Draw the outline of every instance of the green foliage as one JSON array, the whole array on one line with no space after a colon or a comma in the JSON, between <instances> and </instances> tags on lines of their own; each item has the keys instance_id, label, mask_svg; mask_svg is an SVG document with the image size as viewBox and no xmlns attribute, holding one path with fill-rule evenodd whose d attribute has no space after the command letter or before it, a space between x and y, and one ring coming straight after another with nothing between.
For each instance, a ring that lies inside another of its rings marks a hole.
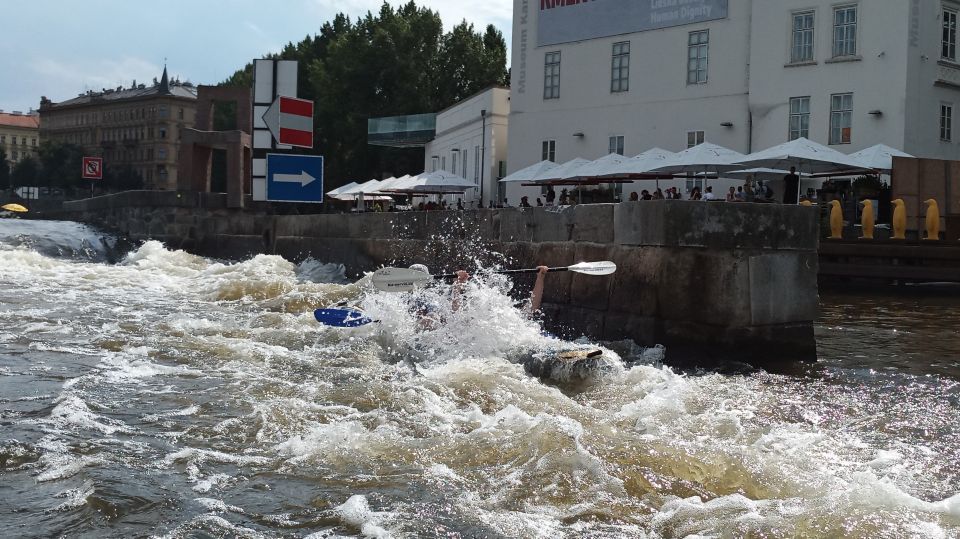
<instances>
[{"instance_id":1,"label":"green foliage","mask_svg":"<svg viewBox=\"0 0 960 539\"><path fill-rule=\"evenodd\" d=\"M12 187L10 173L10 169L7 163L7 155L4 148L0 146L0 189L7 189Z\"/></svg>"},{"instance_id":2,"label":"green foliage","mask_svg":"<svg viewBox=\"0 0 960 539\"><path fill-rule=\"evenodd\" d=\"M144 180L136 170L131 165L122 165L118 166L108 166L104 171L104 176L102 181L102 185L105 189L117 191L134 190L143 189L144 185Z\"/></svg>"},{"instance_id":3,"label":"green foliage","mask_svg":"<svg viewBox=\"0 0 960 539\"><path fill-rule=\"evenodd\" d=\"M307 36L297 44L290 43L278 54L270 57L299 61L298 96L315 101L316 152L325 155L327 188L333 188L353 180L364 180L388 173L396 175L422 172L423 150L404 150L367 145L367 119L374 117L437 112L492 85L505 85L509 81L506 66L507 46L502 34L491 25L481 34L464 21L445 34L439 14L410 2L395 9L384 1L377 13L370 12L355 21L342 14L323 24L318 35ZM252 82L252 63L222 83L228 85L250 86Z\"/></svg>"},{"instance_id":4,"label":"green foliage","mask_svg":"<svg viewBox=\"0 0 960 539\"><path fill-rule=\"evenodd\" d=\"M32 156L28 156L21 159L13 166L12 177L15 185L20 186L39 186L39 166L36 160Z\"/></svg>"},{"instance_id":5,"label":"green foliage","mask_svg":"<svg viewBox=\"0 0 960 539\"><path fill-rule=\"evenodd\" d=\"M38 150L41 169L41 179L43 184L50 187L74 188L84 186L81 176L83 151L80 146L73 144L49 141L43 141L40 145Z\"/></svg>"},{"instance_id":6,"label":"green foliage","mask_svg":"<svg viewBox=\"0 0 960 539\"><path fill-rule=\"evenodd\" d=\"M866 175L857 177L853 182L853 186L856 192L861 193L876 193L885 187L882 184L878 175Z\"/></svg>"}]
</instances>

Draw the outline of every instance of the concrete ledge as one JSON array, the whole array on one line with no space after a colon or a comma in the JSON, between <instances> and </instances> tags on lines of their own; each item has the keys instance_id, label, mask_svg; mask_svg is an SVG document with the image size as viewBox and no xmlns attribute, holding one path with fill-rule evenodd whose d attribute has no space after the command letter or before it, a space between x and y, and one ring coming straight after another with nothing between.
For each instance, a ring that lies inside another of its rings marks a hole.
<instances>
[{"instance_id":1,"label":"concrete ledge","mask_svg":"<svg viewBox=\"0 0 960 539\"><path fill-rule=\"evenodd\" d=\"M783 249L806 250L817 248L817 209L788 205L663 200L617 203L614 216L615 243L622 245L643 245L732 249Z\"/></svg>"}]
</instances>

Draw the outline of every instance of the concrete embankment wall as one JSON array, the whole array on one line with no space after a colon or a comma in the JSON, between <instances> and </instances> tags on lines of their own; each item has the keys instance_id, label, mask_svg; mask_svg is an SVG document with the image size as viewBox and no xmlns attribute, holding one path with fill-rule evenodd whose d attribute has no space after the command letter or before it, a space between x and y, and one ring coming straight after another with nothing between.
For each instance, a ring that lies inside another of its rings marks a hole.
<instances>
[{"instance_id":1,"label":"concrete embankment wall","mask_svg":"<svg viewBox=\"0 0 960 539\"><path fill-rule=\"evenodd\" d=\"M352 275L387 264L427 263L435 272L480 264L501 264L506 267L563 266L586 260L613 260L620 269L610 277L594 277L568 273L549 274L543 304L549 327L608 340L630 338L642 344L667 344L671 359L722 357L767 363L816 357L812 325L817 313L817 218L815 209L795 206L713 203L668 200L546 208L434 212L292 215L271 215L225 209L215 197L193 193L150 193L149 204L137 202L145 198L128 192L126 199L105 197L68 204L66 218L108 226L135 239L157 238L172 247L221 258L243 258L255 253L278 254L295 261L310 257L323 261L344 263ZM518 289L529 285L529 280L520 279Z\"/></svg>"}]
</instances>

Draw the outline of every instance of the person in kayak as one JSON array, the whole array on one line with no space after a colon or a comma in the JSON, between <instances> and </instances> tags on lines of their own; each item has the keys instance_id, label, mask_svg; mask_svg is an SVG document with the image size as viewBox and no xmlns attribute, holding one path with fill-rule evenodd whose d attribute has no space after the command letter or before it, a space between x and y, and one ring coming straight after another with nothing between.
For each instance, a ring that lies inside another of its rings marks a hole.
<instances>
[{"instance_id":1,"label":"person in kayak","mask_svg":"<svg viewBox=\"0 0 960 539\"><path fill-rule=\"evenodd\" d=\"M418 316L418 330L433 329L442 321L437 313L437 306L422 296L414 298L413 312ZM533 316L541 309L545 280L545 276L549 269L547 266L538 266L536 279L529 299L522 311L529 317ZM469 280L470 276L468 272L463 269L456 271L456 279L452 286L451 295L451 309L454 313L461 308L464 289L464 284ZM429 274L429 268L422 264L413 264L409 268Z\"/></svg>"}]
</instances>

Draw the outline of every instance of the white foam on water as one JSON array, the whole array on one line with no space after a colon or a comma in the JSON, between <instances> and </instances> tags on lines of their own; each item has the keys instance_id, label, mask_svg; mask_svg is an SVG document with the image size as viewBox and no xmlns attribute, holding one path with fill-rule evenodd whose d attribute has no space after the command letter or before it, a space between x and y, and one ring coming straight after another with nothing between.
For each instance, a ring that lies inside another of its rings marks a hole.
<instances>
[{"instance_id":1,"label":"white foam on water","mask_svg":"<svg viewBox=\"0 0 960 539\"><path fill-rule=\"evenodd\" d=\"M221 500L210 498L196 498L193 500L209 511L225 513L227 512L232 513L244 514L245 512L242 508L232 505L227 504Z\"/></svg>"},{"instance_id":2,"label":"white foam on water","mask_svg":"<svg viewBox=\"0 0 960 539\"><path fill-rule=\"evenodd\" d=\"M108 435L120 432L130 433L134 431L121 422L101 416L93 412L80 396L72 393L66 393L55 399L56 405L45 422L50 423L60 428L71 429L78 427L82 429L95 430Z\"/></svg>"},{"instance_id":3,"label":"white foam on water","mask_svg":"<svg viewBox=\"0 0 960 539\"><path fill-rule=\"evenodd\" d=\"M384 520L388 520L394 517L393 513L385 512L375 512L370 509L366 496L360 495L353 495L341 505L337 506L334 510L345 524L359 530L362 536L379 539L387 539L394 536L383 526Z\"/></svg>"},{"instance_id":4,"label":"white foam on water","mask_svg":"<svg viewBox=\"0 0 960 539\"><path fill-rule=\"evenodd\" d=\"M66 490L55 495L56 498L65 498L66 500L55 508L54 511L67 511L85 505L88 497L95 493L95 488L92 481L86 480L79 488Z\"/></svg>"},{"instance_id":5,"label":"white foam on water","mask_svg":"<svg viewBox=\"0 0 960 539\"><path fill-rule=\"evenodd\" d=\"M270 458L253 455L238 455L212 450L189 447L167 454L162 461L165 466L170 466L176 463L186 462L187 463L203 463L207 462L226 463L241 465L265 465L272 461Z\"/></svg>"},{"instance_id":6,"label":"white foam on water","mask_svg":"<svg viewBox=\"0 0 960 539\"><path fill-rule=\"evenodd\" d=\"M206 493L215 488L219 488L228 484L231 480L230 476L223 474L214 474L205 478L197 477L195 480L196 484L191 488L196 492Z\"/></svg>"},{"instance_id":7,"label":"white foam on water","mask_svg":"<svg viewBox=\"0 0 960 539\"><path fill-rule=\"evenodd\" d=\"M36 482L45 482L58 480L74 476L87 467L108 463L107 459L97 455L84 455L78 456L71 453L68 445L62 440L52 436L45 436L36 446L44 451L38 461L38 467L41 471L36 476Z\"/></svg>"},{"instance_id":8,"label":"white foam on water","mask_svg":"<svg viewBox=\"0 0 960 539\"><path fill-rule=\"evenodd\" d=\"M325 263L309 257L297 265L296 273L298 278L302 280L320 283L347 284L351 282L346 276L346 269L343 264Z\"/></svg>"}]
</instances>

